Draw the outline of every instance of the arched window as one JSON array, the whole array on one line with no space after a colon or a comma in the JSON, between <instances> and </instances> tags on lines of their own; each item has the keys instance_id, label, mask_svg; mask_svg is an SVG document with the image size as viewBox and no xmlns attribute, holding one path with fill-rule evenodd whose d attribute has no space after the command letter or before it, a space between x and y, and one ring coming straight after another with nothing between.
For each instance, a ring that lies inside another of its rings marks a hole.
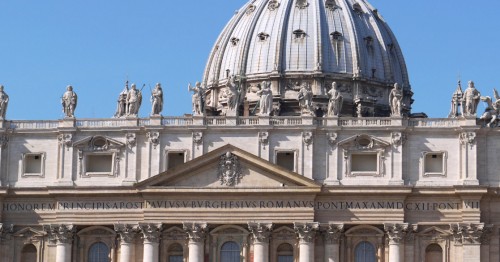
<instances>
[{"instance_id":1,"label":"arched window","mask_svg":"<svg viewBox=\"0 0 500 262\"><path fill-rule=\"evenodd\" d=\"M24 246L21 252L21 262L32 262L37 261L37 251L36 247L32 244L28 244Z\"/></svg>"},{"instance_id":2,"label":"arched window","mask_svg":"<svg viewBox=\"0 0 500 262\"><path fill-rule=\"evenodd\" d=\"M172 244L168 249L168 262L183 262L183 249L181 245L179 244Z\"/></svg>"},{"instance_id":3,"label":"arched window","mask_svg":"<svg viewBox=\"0 0 500 262\"><path fill-rule=\"evenodd\" d=\"M443 260L443 251L440 245L436 244L432 244L428 246L427 247L425 251L425 262L442 262Z\"/></svg>"},{"instance_id":4,"label":"arched window","mask_svg":"<svg viewBox=\"0 0 500 262\"><path fill-rule=\"evenodd\" d=\"M223 244L221 248L220 254L221 259L220 262L240 262L240 248L238 244L234 242L230 241L232 242L227 242Z\"/></svg>"},{"instance_id":5,"label":"arched window","mask_svg":"<svg viewBox=\"0 0 500 262\"><path fill-rule=\"evenodd\" d=\"M89 249L88 256L88 262L108 262L110 261L109 256L109 249L106 244L105 244L101 242L97 242L92 245Z\"/></svg>"},{"instance_id":6,"label":"arched window","mask_svg":"<svg viewBox=\"0 0 500 262\"><path fill-rule=\"evenodd\" d=\"M278 262L292 262L294 261L293 252L293 246L287 243L285 243L278 246L277 250Z\"/></svg>"},{"instance_id":7,"label":"arched window","mask_svg":"<svg viewBox=\"0 0 500 262\"><path fill-rule=\"evenodd\" d=\"M355 253L355 262L375 262L376 260L376 253L375 248L370 242L364 241L363 241L356 246Z\"/></svg>"}]
</instances>

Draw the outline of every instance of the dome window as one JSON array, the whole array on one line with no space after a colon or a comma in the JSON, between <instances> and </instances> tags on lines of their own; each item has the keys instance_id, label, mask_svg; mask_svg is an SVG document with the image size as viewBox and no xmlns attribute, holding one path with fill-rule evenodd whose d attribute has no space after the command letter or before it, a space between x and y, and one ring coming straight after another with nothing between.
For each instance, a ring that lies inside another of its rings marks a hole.
<instances>
[{"instance_id":1,"label":"dome window","mask_svg":"<svg viewBox=\"0 0 500 262\"><path fill-rule=\"evenodd\" d=\"M361 5L358 3L354 3L353 5L353 9L356 13L360 15L361 13L362 15L363 11Z\"/></svg>"},{"instance_id":2,"label":"dome window","mask_svg":"<svg viewBox=\"0 0 500 262\"><path fill-rule=\"evenodd\" d=\"M305 31L301 30L302 29L298 29L294 31L293 32L293 33L295 37L295 39L303 39L307 36L306 35Z\"/></svg>"},{"instance_id":3,"label":"dome window","mask_svg":"<svg viewBox=\"0 0 500 262\"><path fill-rule=\"evenodd\" d=\"M296 0L296 7L301 8L299 9L303 9L307 7L308 7L309 4L307 0Z\"/></svg>"},{"instance_id":4,"label":"dome window","mask_svg":"<svg viewBox=\"0 0 500 262\"><path fill-rule=\"evenodd\" d=\"M372 36L368 36L364 38L365 43L367 48L369 52L373 52L373 42L374 40Z\"/></svg>"},{"instance_id":5,"label":"dome window","mask_svg":"<svg viewBox=\"0 0 500 262\"><path fill-rule=\"evenodd\" d=\"M232 37L230 41L233 46L236 46L240 40L241 39L239 39L235 37Z\"/></svg>"},{"instance_id":6,"label":"dome window","mask_svg":"<svg viewBox=\"0 0 500 262\"><path fill-rule=\"evenodd\" d=\"M332 38L332 40L337 41L341 41L343 40L343 36L342 33L341 33L337 31L334 32L330 34Z\"/></svg>"},{"instance_id":7,"label":"dome window","mask_svg":"<svg viewBox=\"0 0 500 262\"><path fill-rule=\"evenodd\" d=\"M340 8L337 4L335 0L326 0L325 3L325 7L330 10L332 11L336 11L335 10Z\"/></svg>"},{"instance_id":8,"label":"dome window","mask_svg":"<svg viewBox=\"0 0 500 262\"><path fill-rule=\"evenodd\" d=\"M273 11L277 9L280 5L280 3L276 0L271 0L268 5L268 9L271 11Z\"/></svg>"},{"instance_id":9,"label":"dome window","mask_svg":"<svg viewBox=\"0 0 500 262\"><path fill-rule=\"evenodd\" d=\"M256 7L256 6L252 4L248 6L246 10L246 14L249 15L255 11Z\"/></svg>"},{"instance_id":10,"label":"dome window","mask_svg":"<svg viewBox=\"0 0 500 262\"><path fill-rule=\"evenodd\" d=\"M258 37L260 41L266 41L268 39L269 35L269 34L262 32L258 34Z\"/></svg>"}]
</instances>

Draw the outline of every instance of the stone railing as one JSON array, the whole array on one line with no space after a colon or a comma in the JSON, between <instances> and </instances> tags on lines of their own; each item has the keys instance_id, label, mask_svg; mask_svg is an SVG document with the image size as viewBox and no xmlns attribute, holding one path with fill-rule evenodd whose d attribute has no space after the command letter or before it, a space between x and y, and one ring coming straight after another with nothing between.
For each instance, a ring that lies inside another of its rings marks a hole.
<instances>
[{"instance_id":1,"label":"stone railing","mask_svg":"<svg viewBox=\"0 0 500 262\"><path fill-rule=\"evenodd\" d=\"M465 125L475 124L475 119L465 121L461 119L435 119L431 118L425 119L371 118L355 118L351 117L347 118L323 118L301 117L195 117L186 116L182 117L174 117L130 119L79 119L73 120L69 119L59 120L39 121L35 120L25 121L5 121L3 127L9 129L23 130L38 129L55 129L63 127L92 128L109 128L132 127L162 126L167 127L204 126L210 127L251 126L299 127L304 126L331 127L333 126L346 128L353 127L384 127L399 126L417 128L450 128Z\"/></svg>"}]
</instances>

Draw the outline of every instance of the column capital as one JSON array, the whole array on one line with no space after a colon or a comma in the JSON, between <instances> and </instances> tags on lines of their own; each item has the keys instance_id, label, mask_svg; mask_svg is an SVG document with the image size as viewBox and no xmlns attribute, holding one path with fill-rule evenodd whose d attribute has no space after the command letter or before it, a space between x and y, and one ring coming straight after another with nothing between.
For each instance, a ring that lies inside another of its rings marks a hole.
<instances>
[{"instance_id":1,"label":"column capital","mask_svg":"<svg viewBox=\"0 0 500 262\"><path fill-rule=\"evenodd\" d=\"M120 236L120 240L124 243L132 243L135 239L136 236L139 231L139 225L129 224L114 224L114 229Z\"/></svg>"},{"instance_id":2,"label":"column capital","mask_svg":"<svg viewBox=\"0 0 500 262\"><path fill-rule=\"evenodd\" d=\"M299 240L300 243L314 243L316 232L318 231L319 227L319 223L315 222L310 222L306 223L300 222L295 222L294 225L295 232L297 233Z\"/></svg>"},{"instance_id":3,"label":"column capital","mask_svg":"<svg viewBox=\"0 0 500 262\"><path fill-rule=\"evenodd\" d=\"M325 243L330 244L339 244L344 231L344 224L335 224L331 223L333 224L328 224L324 230L322 232L324 239Z\"/></svg>"},{"instance_id":4,"label":"column capital","mask_svg":"<svg viewBox=\"0 0 500 262\"><path fill-rule=\"evenodd\" d=\"M274 223L269 223L263 222L265 223L253 222L248 222L248 227L252 234L255 243L269 243L269 239L272 232L273 224Z\"/></svg>"},{"instance_id":5,"label":"column capital","mask_svg":"<svg viewBox=\"0 0 500 262\"><path fill-rule=\"evenodd\" d=\"M208 227L207 223L201 222L203 223L197 222L183 222L183 228L186 232L187 233L189 238L189 242L203 242L205 239L207 233Z\"/></svg>"},{"instance_id":6,"label":"column capital","mask_svg":"<svg viewBox=\"0 0 500 262\"><path fill-rule=\"evenodd\" d=\"M3 240L9 240L13 231L13 225L11 224L4 224L0 223L0 242Z\"/></svg>"},{"instance_id":7,"label":"column capital","mask_svg":"<svg viewBox=\"0 0 500 262\"><path fill-rule=\"evenodd\" d=\"M485 231L485 227L484 223L459 223L457 224L450 224L450 231L454 238L455 244L480 244L483 233L487 233Z\"/></svg>"},{"instance_id":8,"label":"column capital","mask_svg":"<svg viewBox=\"0 0 500 262\"><path fill-rule=\"evenodd\" d=\"M384 229L389 239L389 244L399 244L404 241L404 237L405 237L408 230L409 224L407 223L385 223L384 225Z\"/></svg>"},{"instance_id":9,"label":"column capital","mask_svg":"<svg viewBox=\"0 0 500 262\"><path fill-rule=\"evenodd\" d=\"M49 225L45 225L43 226L44 230L48 233L49 237L50 240L57 243L58 244L71 244L73 240L74 234L76 231L76 227L75 227L71 224L53 224Z\"/></svg>"},{"instance_id":10,"label":"column capital","mask_svg":"<svg viewBox=\"0 0 500 262\"><path fill-rule=\"evenodd\" d=\"M140 223L139 225L139 229L140 229L142 233L144 238L144 242L155 243L159 243L160 239L161 232L163 225L160 223Z\"/></svg>"}]
</instances>

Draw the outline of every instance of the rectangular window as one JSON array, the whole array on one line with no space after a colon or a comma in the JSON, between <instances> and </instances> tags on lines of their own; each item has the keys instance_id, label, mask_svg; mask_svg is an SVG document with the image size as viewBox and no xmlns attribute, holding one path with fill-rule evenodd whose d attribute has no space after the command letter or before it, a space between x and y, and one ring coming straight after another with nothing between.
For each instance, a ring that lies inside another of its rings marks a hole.
<instances>
[{"instance_id":1,"label":"rectangular window","mask_svg":"<svg viewBox=\"0 0 500 262\"><path fill-rule=\"evenodd\" d=\"M291 171L295 171L295 152L293 151L278 151L280 152L276 152L276 164L286 169Z\"/></svg>"},{"instance_id":2,"label":"rectangular window","mask_svg":"<svg viewBox=\"0 0 500 262\"><path fill-rule=\"evenodd\" d=\"M447 164L446 162L447 158L447 153L443 151L439 152L423 152L422 157L422 161L423 167L422 165L423 176L425 177L436 176L446 176Z\"/></svg>"},{"instance_id":3,"label":"rectangular window","mask_svg":"<svg viewBox=\"0 0 500 262\"><path fill-rule=\"evenodd\" d=\"M167 170L170 169L171 169L184 163L185 163L185 152L168 152L167 155Z\"/></svg>"},{"instance_id":4,"label":"rectangular window","mask_svg":"<svg viewBox=\"0 0 500 262\"><path fill-rule=\"evenodd\" d=\"M169 262L183 262L183 256L181 255L173 255L169 256Z\"/></svg>"},{"instance_id":5,"label":"rectangular window","mask_svg":"<svg viewBox=\"0 0 500 262\"><path fill-rule=\"evenodd\" d=\"M351 171L354 172L369 172L373 173L378 171L378 155L375 153L371 154L352 154L351 157Z\"/></svg>"},{"instance_id":6,"label":"rectangular window","mask_svg":"<svg viewBox=\"0 0 500 262\"><path fill-rule=\"evenodd\" d=\"M86 156L85 172L86 171L87 176L97 175L97 176L101 175L105 175L107 176L112 175L113 165L113 155L111 154L90 154Z\"/></svg>"},{"instance_id":7,"label":"rectangular window","mask_svg":"<svg viewBox=\"0 0 500 262\"><path fill-rule=\"evenodd\" d=\"M294 262L293 255L279 255L278 258L278 262Z\"/></svg>"},{"instance_id":8,"label":"rectangular window","mask_svg":"<svg viewBox=\"0 0 500 262\"><path fill-rule=\"evenodd\" d=\"M23 171L22 176L26 177L27 176L39 176L43 177L44 175L45 153L27 153L23 155Z\"/></svg>"}]
</instances>

